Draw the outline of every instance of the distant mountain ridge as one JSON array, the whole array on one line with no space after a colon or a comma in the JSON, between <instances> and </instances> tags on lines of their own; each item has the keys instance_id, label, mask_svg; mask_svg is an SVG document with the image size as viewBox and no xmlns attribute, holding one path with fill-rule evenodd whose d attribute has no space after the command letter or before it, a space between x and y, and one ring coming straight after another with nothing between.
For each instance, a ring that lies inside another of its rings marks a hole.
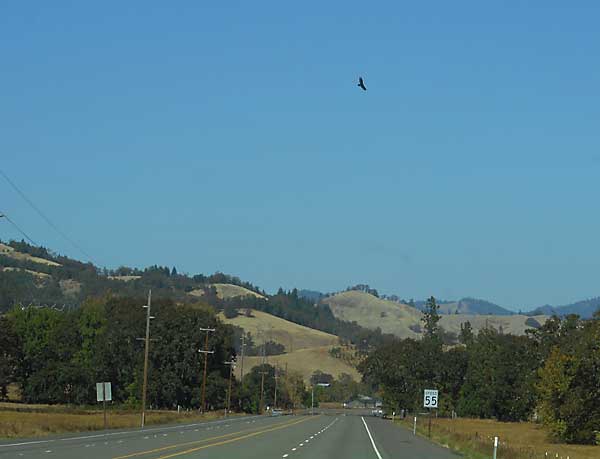
<instances>
[{"instance_id":1,"label":"distant mountain ridge","mask_svg":"<svg viewBox=\"0 0 600 459\"><path fill-rule=\"evenodd\" d=\"M565 316L571 314L576 314L585 319L588 319L592 317L596 311L600 310L600 297L595 297L590 299L580 301L566 305L558 306L545 305L537 308L525 314L533 316L534 315L550 315Z\"/></svg>"},{"instance_id":2,"label":"distant mountain ridge","mask_svg":"<svg viewBox=\"0 0 600 459\"><path fill-rule=\"evenodd\" d=\"M571 314L576 314L585 319L591 318L596 311L600 309L600 297L596 297L560 306L544 305L527 312L517 312L498 305L487 300L470 297L465 297L457 301L435 298L439 307L439 313L443 315L459 314L480 315L491 315L506 316L522 314L528 316L546 315L549 316L555 315L564 316ZM424 310L426 304L426 300L404 300L396 295L381 295L382 299L414 307L420 311ZM316 303L331 295L312 290L299 290L299 296L309 299Z\"/></svg>"},{"instance_id":3,"label":"distant mountain ridge","mask_svg":"<svg viewBox=\"0 0 600 459\"><path fill-rule=\"evenodd\" d=\"M478 299L470 297L460 299L457 303L449 303L445 304L440 307L440 312L444 314L466 314L489 315L514 315L516 313L486 300Z\"/></svg>"},{"instance_id":4,"label":"distant mountain ridge","mask_svg":"<svg viewBox=\"0 0 600 459\"><path fill-rule=\"evenodd\" d=\"M400 338L417 338L422 336L422 314L418 309L407 304L377 297L364 291L346 291L324 298L321 303L327 304L338 319L357 323L361 326L372 330L379 329L384 333L393 334ZM541 316L531 317L521 314L489 314L457 313L455 314L443 314L439 323L444 330L454 336L450 341L455 340L461 329L461 325L468 321L476 332L483 329L493 327L501 333L508 333L522 336L528 328L538 328L547 320L549 316ZM480 308L490 308L489 304L474 302L464 302L464 310L472 304L474 309ZM458 306L460 302L452 303Z\"/></svg>"}]
</instances>

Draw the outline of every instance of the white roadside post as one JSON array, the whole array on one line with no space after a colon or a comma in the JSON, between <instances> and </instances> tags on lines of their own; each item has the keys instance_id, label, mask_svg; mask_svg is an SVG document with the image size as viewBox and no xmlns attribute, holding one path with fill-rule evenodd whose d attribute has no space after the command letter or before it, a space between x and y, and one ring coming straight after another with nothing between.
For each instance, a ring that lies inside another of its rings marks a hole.
<instances>
[{"instance_id":1,"label":"white roadside post","mask_svg":"<svg viewBox=\"0 0 600 459\"><path fill-rule=\"evenodd\" d=\"M493 455L493 459L496 459L497 457L498 438L496 435L494 438L494 446Z\"/></svg>"},{"instance_id":2,"label":"white roadside post","mask_svg":"<svg viewBox=\"0 0 600 459\"><path fill-rule=\"evenodd\" d=\"M413 435L416 435L417 418L415 415L414 419L413 430Z\"/></svg>"}]
</instances>

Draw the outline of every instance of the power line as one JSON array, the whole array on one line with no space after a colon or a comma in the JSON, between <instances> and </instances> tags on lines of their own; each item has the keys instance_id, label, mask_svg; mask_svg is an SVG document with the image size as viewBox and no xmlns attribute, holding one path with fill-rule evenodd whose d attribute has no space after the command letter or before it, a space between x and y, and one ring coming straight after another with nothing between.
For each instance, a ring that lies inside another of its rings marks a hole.
<instances>
[{"instance_id":1,"label":"power line","mask_svg":"<svg viewBox=\"0 0 600 459\"><path fill-rule=\"evenodd\" d=\"M0 218L4 218L5 219L15 227L32 245L37 246L37 245L23 230L4 213L0 211Z\"/></svg>"},{"instance_id":2,"label":"power line","mask_svg":"<svg viewBox=\"0 0 600 459\"><path fill-rule=\"evenodd\" d=\"M90 261L92 261L92 257L84 250L73 240L56 226L22 191L7 175L1 168L0 173L4 178L10 185L38 214L42 219L68 242L74 247L82 253Z\"/></svg>"}]
</instances>

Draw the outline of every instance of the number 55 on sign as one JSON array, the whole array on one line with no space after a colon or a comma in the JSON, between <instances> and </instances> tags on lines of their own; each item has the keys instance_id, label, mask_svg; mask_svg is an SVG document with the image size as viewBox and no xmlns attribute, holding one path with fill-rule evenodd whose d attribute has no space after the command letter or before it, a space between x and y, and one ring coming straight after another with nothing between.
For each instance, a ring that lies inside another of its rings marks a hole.
<instances>
[{"instance_id":1,"label":"number 55 on sign","mask_svg":"<svg viewBox=\"0 0 600 459\"><path fill-rule=\"evenodd\" d=\"M430 390L426 389L425 391L424 389L424 407L427 408L438 408L438 390Z\"/></svg>"}]
</instances>

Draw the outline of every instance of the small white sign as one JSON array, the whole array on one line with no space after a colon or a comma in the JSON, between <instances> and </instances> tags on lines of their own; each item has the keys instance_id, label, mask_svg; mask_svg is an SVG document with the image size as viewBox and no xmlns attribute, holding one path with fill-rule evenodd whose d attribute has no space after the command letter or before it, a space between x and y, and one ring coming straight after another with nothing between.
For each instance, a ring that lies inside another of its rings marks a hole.
<instances>
[{"instance_id":1,"label":"small white sign","mask_svg":"<svg viewBox=\"0 0 600 459\"><path fill-rule=\"evenodd\" d=\"M424 405L422 405L426 408L438 408L438 390L431 390L428 389L424 390Z\"/></svg>"},{"instance_id":2,"label":"small white sign","mask_svg":"<svg viewBox=\"0 0 600 459\"><path fill-rule=\"evenodd\" d=\"M97 396L97 400L98 402L107 401L112 401L112 396L111 383L109 382L104 382L102 383L98 383L96 384Z\"/></svg>"}]
</instances>

